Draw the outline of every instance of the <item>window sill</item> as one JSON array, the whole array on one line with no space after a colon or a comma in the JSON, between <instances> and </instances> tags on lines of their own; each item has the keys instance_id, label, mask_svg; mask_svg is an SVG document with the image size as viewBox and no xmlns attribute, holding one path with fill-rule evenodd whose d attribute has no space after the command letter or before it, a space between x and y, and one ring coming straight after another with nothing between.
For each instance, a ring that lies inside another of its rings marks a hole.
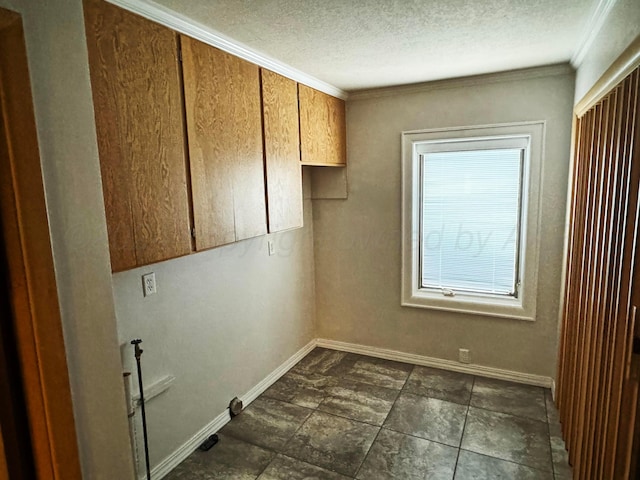
<instances>
[{"instance_id":1,"label":"window sill","mask_svg":"<svg viewBox=\"0 0 640 480\"><path fill-rule=\"evenodd\" d=\"M509 299L501 300L493 298L486 298L459 294L454 297L445 297L440 294L428 293L419 293L402 300L401 306L406 307L420 308L476 315L535 322L535 313L529 312L525 309L519 301Z\"/></svg>"}]
</instances>

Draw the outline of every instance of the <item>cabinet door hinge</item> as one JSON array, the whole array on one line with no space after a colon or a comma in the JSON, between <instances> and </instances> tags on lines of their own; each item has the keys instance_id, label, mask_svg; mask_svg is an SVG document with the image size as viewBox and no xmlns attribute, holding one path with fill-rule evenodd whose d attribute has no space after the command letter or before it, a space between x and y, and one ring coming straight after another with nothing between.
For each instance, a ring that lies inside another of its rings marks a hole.
<instances>
[{"instance_id":1,"label":"cabinet door hinge","mask_svg":"<svg viewBox=\"0 0 640 480\"><path fill-rule=\"evenodd\" d=\"M192 238L196 239L196 232L195 227L192 227L191 230L191 234Z\"/></svg>"}]
</instances>

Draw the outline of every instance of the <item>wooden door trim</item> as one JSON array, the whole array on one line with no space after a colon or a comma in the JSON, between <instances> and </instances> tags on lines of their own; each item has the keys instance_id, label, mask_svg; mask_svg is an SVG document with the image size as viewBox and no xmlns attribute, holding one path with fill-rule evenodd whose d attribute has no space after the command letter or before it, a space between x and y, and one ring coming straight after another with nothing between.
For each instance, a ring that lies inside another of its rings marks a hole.
<instances>
[{"instance_id":1,"label":"wooden door trim","mask_svg":"<svg viewBox=\"0 0 640 480\"><path fill-rule=\"evenodd\" d=\"M62 326L51 246L28 68L22 21L19 14L0 8L0 110L5 122L1 133L7 142L9 155L0 157L0 211L3 219L1 232L5 240L9 274L10 292L14 326L37 479L81 479L81 474Z\"/></svg>"}]
</instances>

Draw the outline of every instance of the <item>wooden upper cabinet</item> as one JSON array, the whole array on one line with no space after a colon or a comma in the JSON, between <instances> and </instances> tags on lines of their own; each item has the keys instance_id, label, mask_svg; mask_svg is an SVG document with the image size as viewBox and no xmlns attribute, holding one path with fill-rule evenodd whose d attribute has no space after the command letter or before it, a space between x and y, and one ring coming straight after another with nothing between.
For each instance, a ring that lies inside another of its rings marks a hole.
<instances>
[{"instance_id":1,"label":"wooden upper cabinet","mask_svg":"<svg viewBox=\"0 0 640 480\"><path fill-rule=\"evenodd\" d=\"M178 54L177 35L171 30L100 0L84 0L85 20L91 79L112 267L115 272L187 254L191 252L190 219L185 150L183 105Z\"/></svg>"},{"instance_id":2,"label":"wooden upper cabinet","mask_svg":"<svg viewBox=\"0 0 640 480\"><path fill-rule=\"evenodd\" d=\"M200 250L260 235L267 234L261 116L259 67L189 37L181 36L183 61L183 73L195 227L196 233L196 249Z\"/></svg>"},{"instance_id":3,"label":"wooden upper cabinet","mask_svg":"<svg viewBox=\"0 0 640 480\"><path fill-rule=\"evenodd\" d=\"M318 91L303 84L299 84L300 137L301 141L301 160L303 165L336 166L346 166L346 140L345 101Z\"/></svg>"},{"instance_id":4,"label":"wooden upper cabinet","mask_svg":"<svg viewBox=\"0 0 640 480\"><path fill-rule=\"evenodd\" d=\"M261 69L262 104L263 114L265 172L266 176L268 222L269 232L275 232L303 226L302 168L300 164L299 122L297 88L296 82L268 70Z\"/></svg>"}]
</instances>

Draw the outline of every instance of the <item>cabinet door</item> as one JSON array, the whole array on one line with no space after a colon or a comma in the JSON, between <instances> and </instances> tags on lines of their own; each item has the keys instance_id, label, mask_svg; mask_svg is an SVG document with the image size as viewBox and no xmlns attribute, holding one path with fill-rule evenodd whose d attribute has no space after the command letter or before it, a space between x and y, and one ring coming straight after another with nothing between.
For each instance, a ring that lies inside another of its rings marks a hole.
<instances>
[{"instance_id":1,"label":"cabinet door","mask_svg":"<svg viewBox=\"0 0 640 480\"><path fill-rule=\"evenodd\" d=\"M300 161L299 123L297 89L296 82L270 71L262 69L261 74L265 161L269 232L275 232L303 226L303 210L302 175Z\"/></svg>"},{"instance_id":2,"label":"cabinet door","mask_svg":"<svg viewBox=\"0 0 640 480\"><path fill-rule=\"evenodd\" d=\"M168 29L102 1L88 0L84 2L87 40L109 241L113 271L118 271L191 253L191 243L181 86L176 34Z\"/></svg>"},{"instance_id":3,"label":"cabinet door","mask_svg":"<svg viewBox=\"0 0 640 480\"><path fill-rule=\"evenodd\" d=\"M301 142L301 160L303 165L337 166L346 166L346 139L345 106L344 101L321 92L299 83L300 134Z\"/></svg>"},{"instance_id":4,"label":"cabinet door","mask_svg":"<svg viewBox=\"0 0 640 480\"><path fill-rule=\"evenodd\" d=\"M196 249L201 250L266 233L266 215L260 98L259 67L189 37L181 36L182 45L184 86L195 226L196 232Z\"/></svg>"}]
</instances>

